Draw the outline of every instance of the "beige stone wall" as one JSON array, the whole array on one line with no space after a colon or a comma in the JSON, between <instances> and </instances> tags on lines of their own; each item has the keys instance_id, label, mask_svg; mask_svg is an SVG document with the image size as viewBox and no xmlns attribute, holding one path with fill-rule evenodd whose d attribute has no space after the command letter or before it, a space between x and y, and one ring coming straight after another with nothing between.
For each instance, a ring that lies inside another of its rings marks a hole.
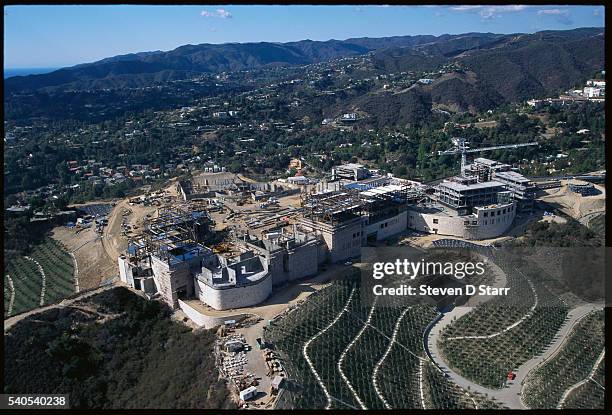
<instances>
[{"instance_id":1,"label":"beige stone wall","mask_svg":"<svg viewBox=\"0 0 612 415\"><path fill-rule=\"evenodd\" d=\"M333 263L343 261L360 255L361 249L361 238L362 230L360 217L342 224L334 225L320 221L312 221L308 219L304 219L300 221L300 225L307 229L321 233L327 247L328 255L328 259Z\"/></svg>"},{"instance_id":2,"label":"beige stone wall","mask_svg":"<svg viewBox=\"0 0 612 415\"><path fill-rule=\"evenodd\" d=\"M178 299L177 290L184 286L188 294L193 284L193 278L187 263L182 263L175 267L169 267L168 263L152 255L151 262L154 279L157 290L167 304L174 308L178 308Z\"/></svg>"},{"instance_id":3,"label":"beige stone wall","mask_svg":"<svg viewBox=\"0 0 612 415\"><path fill-rule=\"evenodd\" d=\"M462 217L458 216L453 217L445 215L432 213L432 214L421 213L417 211L409 210L408 215L408 227L417 231L435 234L445 235L458 237L466 239L486 239L498 237L508 230L511 226L516 214L516 207L514 202L510 204L484 210L478 210L477 217L469 216ZM486 211L487 217L483 216ZM496 216L491 216L493 212ZM500 212L499 216L496 212Z\"/></svg>"},{"instance_id":4,"label":"beige stone wall","mask_svg":"<svg viewBox=\"0 0 612 415\"><path fill-rule=\"evenodd\" d=\"M304 278L316 274L318 270L318 244L313 243L300 246L297 250L289 252L287 261L289 274L289 280L294 280Z\"/></svg>"},{"instance_id":5,"label":"beige stone wall","mask_svg":"<svg viewBox=\"0 0 612 415\"><path fill-rule=\"evenodd\" d=\"M209 316L202 313L195 308L191 306L187 303L180 300L178 300L179 308L196 324L207 329L210 329L220 325L223 325L225 321L230 320L238 320L242 318L247 316L247 314L240 314L230 315L218 317Z\"/></svg>"},{"instance_id":6,"label":"beige stone wall","mask_svg":"<svg viewBox=\"0 0 612 415\"><path fill-rule=\"evenodd\" d=\"M376 232L377 236L377 241L383 240L402 232L407 229L407 221L408 215L406 210L397 215L377 222L371 223L364 227L363 238L362 238L364 245L367 240L367 235Z\"/></svg>"},{"instance_id":7,"label":"beige stone wall","mask_svg":"<svg viewBox=\"0 0 612 415\"><path fill-rule=\"evenodd\" d=\"M217 310L223 310L247 307L255 305L265 301L272 292L272 278L268 273L268 276L254 284L221 289L216 289L196 279L196 294L202 302Z\"/></svg>"}]
</instances>

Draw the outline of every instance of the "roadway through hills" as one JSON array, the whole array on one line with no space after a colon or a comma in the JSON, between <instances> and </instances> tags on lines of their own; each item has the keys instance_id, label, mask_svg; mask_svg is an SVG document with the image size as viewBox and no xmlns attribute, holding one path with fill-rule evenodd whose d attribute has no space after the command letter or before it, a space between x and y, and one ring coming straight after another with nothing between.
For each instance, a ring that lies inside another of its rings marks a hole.
<instances>
[{"instance_id":1,"label":"roadway through hills","mask_svg":"<svg viewBox=\"0 0 612 415\"><path fill-rule=\"evenodd\" d=\"M10 328L20 321L30 316L55 308L61 308L72 307L72 304L97 294L102 292L119 286L123 286L129 289L139 295L142 295L121 282L115 282L92 290L81 292L81 294L68 299L65 299L60 302L45 306L36 308L31 310L6 319L4 321L4 333L8 332Z\"/></svg>"}]
</instances>

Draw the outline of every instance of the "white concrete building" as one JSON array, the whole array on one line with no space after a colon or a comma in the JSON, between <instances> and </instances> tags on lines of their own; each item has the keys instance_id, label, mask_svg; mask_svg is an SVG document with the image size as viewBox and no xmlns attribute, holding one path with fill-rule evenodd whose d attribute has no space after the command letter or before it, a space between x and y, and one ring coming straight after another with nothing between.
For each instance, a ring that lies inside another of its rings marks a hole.
<instances>
[{"instance_id":1,"label":"white concrete building","mask_svg":"<svg viewBox=\"0 0 612 415\"><path fill-rule=\"evenodd\" d=\"M370 171L361 164L353 163L349 163L338 166L332 168L332 181L340 179L344 179L357 181L365 179L371 176Z\"/></svg>"},{"instance_id":2,"label":"white concrete building","mask_svg":"<svg viewBox=\"0 0 612 415\"><path fill-rule=\"evenodd\" d=\"M491 180L480 182L473 176L458 176L440 183L435 189L435 193L430 197L428 202L408 207L408 227L417 231L435 234L454 236L466 239L487 239L500 236L510 228L516 215L517 206L512 193L506 189L504 183ZM517 179L510 172L502 170L493 174L506 174L509 180ZM522 181L516 185L520 186Z\"/></svg>"},{"instance_id":3,"label":"white concrete building","mask_svg":"<svg viewBox=\"0 0 612 415\"><path fill-rule=\"evenodd\" d=\"M466 239L487 239L500 236L510 228L516 214L515 204L512 202L507 204L483 206L474 208L474 214L459 216L454 212L439 206L421 207L411 208L408 212L408 227L420 232L458 237Z\"/></svg>"},{"instance_id":4,"label":"white concrete building","mask_svg":"<svg viewBox=\"0 0 612 415\"><path fill-rule=\"evenodd\" d=\"M256 396L258 392L256 386L252 386L240 391L239 396L240 394L240 400L245 401L249 400Z\"/></svg>"},{"instance_id":5,"label":"white concrete building","mask_svg":"<svg viewBox=\"0 0 612 415\"><path fill-rule=\"evenodd\" d=\"M217 310L223 310L247 307L258 304L266 300L272 291L272 277L268 270L268 264L265 259L250 252L245 252L236 258L228 259L222 256L215 256L215 261L211 264L203 265L201 272L195 275L195 289L196 297L204 303Z\"/></svg>"},{"instance_id":6,"label":"white concrete building","mask_svg":"<svg viewBox=\"0 0 612 415\"><path fill-rule=\"evenodd\" d=\"M591 79L586 82L587 87L588 86L592 86L602 88L604 88L605 90L606 82L605 80L601 80Z\"/></svg>"},{"instance_id":7,"label":"white concrete building","mask_svg":"<svg viewBox=\"0 0 612 415\"><path fill-rule=\"evenodd\" d=\"M583 89L583 95L588 98L598 98L602 96L603 96L603 91L601 88L592 86L588 86Z\"/></svg>"}]
</instances>

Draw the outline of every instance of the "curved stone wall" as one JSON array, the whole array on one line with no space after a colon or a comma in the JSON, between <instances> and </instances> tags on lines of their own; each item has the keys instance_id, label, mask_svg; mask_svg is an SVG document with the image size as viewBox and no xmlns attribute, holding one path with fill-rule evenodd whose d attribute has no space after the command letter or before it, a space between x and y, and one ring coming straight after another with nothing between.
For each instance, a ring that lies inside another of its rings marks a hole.
<instances>
[{"instance_id":1,"label":"curved stone wall","mask_svg":"<svg viewBox=\"0 0 612 415\"><path fill-rule=\"evenodd\" d=\"M418 231L429 233L459 237L465 239L486 239L498 237L508 230L512 224L516 214L516 207L514 202L504 205L497 205L494 207L477 207L473 215L463 216L449 216L448 214L436 213L426 213L415 210L409 210L408 215L408 228Z\"/></svg>"},{"instance_id":2,"label":"curved stone wall","mask_svg":"<svg viewBox=\"0 0 612 415\"><path fill-rule=\"evenodd\" d=\"M252 314L232 314L221 316L213 316L207 315L199 311L188 303L178 299L179 307L194 323L207 329L210 329L220 325L223 325L225 321L230 320L240 320L251 315Z\"/></svg>"},{"instance_id":3,"label":"curved stone wall","mask_svg":"<svg viewBox=\"0 0 612 415\"><path fill-rule=\"evenodd\" d=\"M204 283L196 278L196 295L202 302L217 310L223 310L249 307L265 301L272 292L272 279L270 273L267 276L252 284L219 288L214 288Z\"/></svg>"}]
</instances>

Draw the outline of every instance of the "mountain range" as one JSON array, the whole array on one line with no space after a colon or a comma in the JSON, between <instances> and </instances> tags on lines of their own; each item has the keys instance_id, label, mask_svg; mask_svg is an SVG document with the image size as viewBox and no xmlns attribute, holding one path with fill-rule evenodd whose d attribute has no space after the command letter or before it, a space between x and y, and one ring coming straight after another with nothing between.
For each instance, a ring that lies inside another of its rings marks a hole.
<instances>
[{"instance_id":1,"label":"mountain range","mask_svg":"<svg viewBox=\"0 0 612 415\"><path fill-rule=\"evenodd\" d=\"M46 74L12 77L5 80L5 99L7 94L41 90L51 91L56 90L147 86L149 83L185 79L203 74L263 68L278 65L288 66L318 63L338 58L370 54L375 71L388 72L431 70L445 63L457 63L467 70L463 73L440 77L433 85L421 88L419 95L425 94L431 102L452 107L481 109L490 106L535 96L543 96L574 86L604 68L604 56L605 28L581 28L567 31L545 31L527 34L472 33L436 36L428 35L320 41L307 40L285 43L240 43L185 45L170 51L158 51L121 55L54 71Z\"/></svg>"}]
</instances>

